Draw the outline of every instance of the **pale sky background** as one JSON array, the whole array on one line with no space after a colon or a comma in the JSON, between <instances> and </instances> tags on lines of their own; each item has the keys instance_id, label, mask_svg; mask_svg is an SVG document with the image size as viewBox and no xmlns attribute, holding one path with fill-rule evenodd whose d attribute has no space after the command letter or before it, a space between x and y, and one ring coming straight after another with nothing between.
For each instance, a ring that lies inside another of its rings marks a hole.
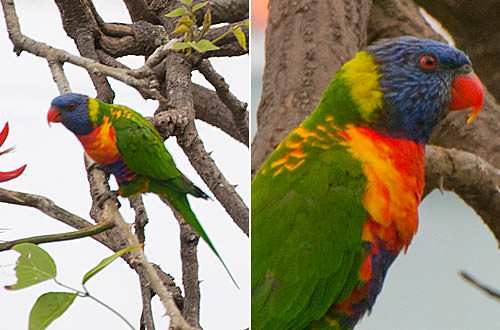
<instances>
[{"instance_id":1,"label":"pale sky background","mask_svg":"<svg viewBox=\"0 0 500 330\"><path fill-rule=\"evenodd\" d=\"M24 52L16 58L6 31L3 15L0 25L0 52L2 72L0 79L0 127L8 120L11 132L2 149L15 145L16 151L0 158L0 171L8 171L27 163L27 168L22 176L9 182L0 184L2 188L43 195L51 199L58 205L88 220L91 202L86 174L83 164L83 149L74 136L60 124L47 125L46 117L51 101L58 93L45 60ZM249 241L233 222L218 202L190 198L191 206L240 286L238 291L215 256L203 241L199 246L201 299L201 325L206 329L245 329L249 324ZM148 195L144 198L150 222L147 228L146 256L176 278L176 284L181 285L181 267L179 255L178 225L171 212L155 195ZM18 291L7 291L2 287L16 282L13 269L18 253L7 251L0 253L0 329L13 330L27 329L29 312L38 297L48 291L66 291L50 281ZM142 305L137 275L122 260L118 260L87 283L91 292L120 312L137 327ZM207 151L213 151L212 156L230 183L238 185L237 190L249 205L249 157L247 148L209 125L197 121L197 126ZM63 30L59 13L53 1L29 0L15 0L23 34L78 55L73 42ZM41 245L56 261L59 281L78 288L83 274L112 252L94 240L88 238L79 240ZM72 229L34 209L0 203L0 240L9 240L37 235L66 232ZM52 330L81 329L129 329L121 320L89 299L79 298L67 311L48 328ZM217 71L223 74L233 93L243 101L249 101L249 72L248 55L243 57L212 61ZM157 106L156 101L146 101L133 89L111 78L111 83L116 93L115 103L126 105L146 116L152 115ZM166 144L181 171L208 194L213 196L175 142L175 138L170 138ZM94 0L100 15L108 22L128 22L126 9L121 0ZM73 91L96 96L85 70L67 63L65 69ZM169 322L157 298L153 298L157 329L166 329ZM127 200L121 199L121 212L127 222L132 222L134 216ZM125 58L124 63L134 68L143 64L140 58ZM195 82L202 83L204 79L195 73Z\"/></svg>"},{"instance_id":2,"label":"pale sky background","mask_svg":"<svg viewBox=\"0 0 500 330\"><path fill-rule=\"evenodd\" d=\"M490 287L500 289L500 254L498 243L489 229L475 213L454 193L434 191L424 199L419 209L420 224L419 229L407 253L399 256L388 271L382 291L378 298L370 315L363 318L354 330L498 330L500 326L500 301L489 297L461 278L459 271L465 270ZM252 30L252 56L251 60L252 72L252 136L257 130L255 114L257 110L262 87L261 75L265 63L264 54L264 30L260 29Z\"/></svg>"}]
</instances>

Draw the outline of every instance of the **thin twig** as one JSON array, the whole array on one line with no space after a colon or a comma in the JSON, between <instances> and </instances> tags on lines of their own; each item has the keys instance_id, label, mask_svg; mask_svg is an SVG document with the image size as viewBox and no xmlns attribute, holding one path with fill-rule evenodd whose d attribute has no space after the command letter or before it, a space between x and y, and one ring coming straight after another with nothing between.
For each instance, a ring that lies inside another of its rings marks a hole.
<instances>
[{"instance_id":1,"label":"thin twig","mask_svg":"<svg viewBox=\"0 0 500 330\"><path fill-rule=\"evenodd\" d=\"M151 302L153 294L148 282L140 272L139 275L141 289L142 302L143 306L140 321L140 330L155 330L154 320L153 319Z\"/></svg>"},{"instance_id":2,"label":"thin twig","mask_svg":"<svg viewBox=\"0 0 500 330\"><path fill-rule=\"evenodd\" d=\"M129 74L131 71L118 68L113 68L99 63L93 60L83 57L76 56L63 50L52 47L44 43L36 41L27 37L21 33L18 19L15 10L14 1L1 0L4 12L10 39L14 45L16 52L26 51L35 55L41 57L62 63L68 62L84 68L91 73L98 73L112 77L125 83L126 84L137 88L150 89L150 81L147 79L137 79Z\"/></svg>"},{"instance_id":3,"label":"thin twig","mask_svg":"<svg viewBox=\"0 0 500 330\"><path fill-rule=\"evenodd\" d=\"M193 83L193 100L196 113L196 118L222 130L224 132L236 140L248 146L245 142L235 124L231 113L227 107L221 102L217 96L215 91L209 89Z\"/></svg>"},{"instance_id":4,"label":"thin twig","mask_svg":"<svg viewBox=\"0 0 500 330\"><path fill-rule=\"evenodd\" d=\"M194 327L200 328L199 322L200 310L200 292L198 271L199 271L197 255L197 248L199 240L199 236L183 218L170 204L164 197L160 199L171 208L180 226L181 257L182 267L182 275L184 290L184 304L183 315L187 322Z\"/></svg>"},{"instance_id":5,"label":"thin twig","mask_svg":"<svg viewBox=\"0 0 500 330\"><path fill-rule=\"evenodd\" d=\"M232 114L234 122L240 133L240 135L247 147L249 143L249 133L248 112L246 109L248 104L240 101L230 92L229 85L225 82L224 78L217 73L207 59L203 59L197 67L198 70L214 87L220 100L225 104Z\"/></svg>"},{"instance_id":6,"label":"thin twig","mask_svg":"<svg viewBox=\"0 0 500 330\"><path fill-rule=\"evenodd\" d=\"M43 196L8 190L0 188L0 202L19 205L29 206L35 208L49 216L79 230L91 227L93 224L82 218L69 212L58 206L51 200Z\"/></svg>"},{"instance_id":7,"label":"thin twig","mask_svg":"<svg viewBox=\"0 0 500 330\"><path fill-rule=\"evenodd\" d=\"M460 274L463 278L478 288L485 293L497 299L500 299L500 291L488 287L484 284L480 283L473 277L466 272L461 270Z\"/></svg>"},{"instance_id":8,"label":"thin twig","mask_svg":"<svg viewBox=\"0 0 500 330\"><path fill-rule=\"evenodd\" d=\"M143 244L145 241L145 227L149 221L143 202L142 198L143 197L139 196L134 198L129 198L130 206L134 209L135 213L135 223L134 225L135 233L140 243Z\"/></svg>"},{"instance_id":9,"label":"thin twig","mask_svg":"<svg viewBox=\"0 0 500 330\"><path fill-rule=\"evenodd\" d=\"M102 222L88 228L80 230L67 233L63 233L46 235L37 236L20 239L15 240L3 243L0 243L0 251L8 250L15 245L23 243L28 243L39 244L43 243L63 241L81 238L95 235L105 231L113 227L113 224Z\"/></svg>"}]
</instances>

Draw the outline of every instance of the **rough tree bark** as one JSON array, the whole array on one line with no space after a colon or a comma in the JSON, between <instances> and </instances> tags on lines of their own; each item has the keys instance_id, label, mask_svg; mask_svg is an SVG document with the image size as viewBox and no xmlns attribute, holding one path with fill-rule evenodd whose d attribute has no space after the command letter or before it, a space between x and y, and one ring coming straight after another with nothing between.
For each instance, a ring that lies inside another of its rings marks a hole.
<instances>
[{"instance_id":1,"label":"rough tree bark","mask_svg":"<svg viewBox=\"0 0 500 330\"><path fill-rule=\"evenodd\" d=\"M456 39L457 45L469 54L484 85L498 97L498 74L493 68L498 66L500 51L498 35L499 31L497 17L500 13L499 3L493 0L484 2L444 1L379 0L375 1L300 1L293 4L283 0L270 0L269 23L266 33L266 62L263 80L263 92L258 111L258 129L252 145L252 173L258 170L263 161L284 137L314 109L323 91L341 65L363 47L377 39L408 35L444 40L423 18L419 10L418 4L442 21ZM483 109L479 116L471 125L464 125L467 113L450 113L437 128L431 139L431 144L464 150L483 158L473 164L489 163L492 168L500 168L500 140L497 136L500 119L500 108L491 94L487 92ZM484 170L481 166L474 167L474 177L469 169L444 176L442 167L437 167L436 157L459 157L451 160L456 164L470 158L468 154L432 151L427 154L426 178L427 192L438 187L454 191L479 213L500 242L500 227L497 216L499 191L495 184L477 185L488 180L474 179L493 173ZM462 183L458 189L456 184L457 180ZM490 182L498 182L497 178Z\"/></svg>"}]
</instances>

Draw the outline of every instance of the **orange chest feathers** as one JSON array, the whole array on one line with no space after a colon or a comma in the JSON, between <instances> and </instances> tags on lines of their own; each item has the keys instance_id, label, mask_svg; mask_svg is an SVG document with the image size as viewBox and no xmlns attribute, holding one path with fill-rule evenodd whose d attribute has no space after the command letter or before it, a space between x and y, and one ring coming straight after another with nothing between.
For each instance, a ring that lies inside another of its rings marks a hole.
<instances>
[{"instance_id":1,"label":"orange chest feathers","mask_svg":"<svg viewBox=\"0 0 500 330\"><path fill-rule=\"evenodd\" d=\"M386 137L366 128L349 127L339 133L345 140L341 143L346 146L354 156L362 162L367 182L363 199L363 204L370 217L363 230L363 241L374 243L377 239L386 242L388 249L397 252L409 245L418 227L418 215L417 211L423 191L425 175L424 162L424 146L411 141Z\"/></svg>"}]
</instances>

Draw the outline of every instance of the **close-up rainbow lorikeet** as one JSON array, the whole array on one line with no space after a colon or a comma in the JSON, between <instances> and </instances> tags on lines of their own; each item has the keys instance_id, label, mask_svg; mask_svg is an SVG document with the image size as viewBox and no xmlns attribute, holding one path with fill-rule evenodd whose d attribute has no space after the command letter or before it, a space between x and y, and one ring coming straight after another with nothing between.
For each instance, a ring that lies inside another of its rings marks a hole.
<instances>
[{"instance_id":1,"label":"close-up rainbow lorikeet","mask_svg":"<svg viewBox=\"0 0 500 330\"><path fill-rule=\"evenodd\" d=\"M162 138L155 128L140 114L125 106L108 104L81 94L69 93L54 98L47 116L48 122L60 122L76 136L89 156L97 163L101 165L115 177L119 186L119 195L126 197L134 197L147 192L152 192L166 199L169 203L206 242L214 252L227 270L227 268L193 212L187 198L187 194L197 197L207 199L207 195L183 175L177 168L171 156L165 147Z\"/></svg>"},{"instance_id":2,"label":"close-up rainbow lorikeet","mask_svg":"<svg viewBox=\"0 0 500 330\"><path fill-rule=\"evenodd\" d=\"M400 37L376 42L360 52L337 72L314 112L285 138L262 166L252 181L251 261L252 330L305 329L352 329L364 314L372 308L381 289L387 270L400 252L407 249L418 228L418 208L424 188L424 147L437 123L448 111L473 108L468 122L472 121L481 109L483 101L482 84L473 72L470 60L463 52L443 43L410 37Z\"/></svg>"}]
</instances>

